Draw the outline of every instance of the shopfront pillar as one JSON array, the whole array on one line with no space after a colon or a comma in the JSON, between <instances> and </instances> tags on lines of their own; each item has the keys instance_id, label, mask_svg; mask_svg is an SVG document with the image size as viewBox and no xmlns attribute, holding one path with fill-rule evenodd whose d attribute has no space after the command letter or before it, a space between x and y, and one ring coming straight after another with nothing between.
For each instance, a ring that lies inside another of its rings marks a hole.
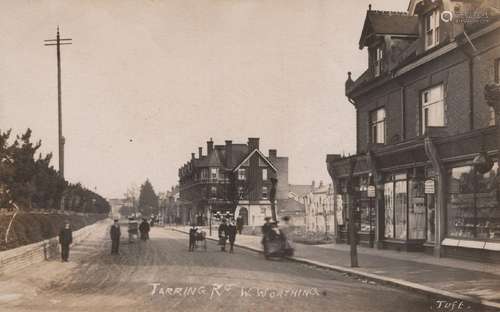
<instances>
[{"instance_id":1,"label":"shopfront pillar","mask_svg":"<svg viewBox=\"0 0 500 312\"><path fill-rule=\"evenodd\" d=\"M435 193L436 197L435 230L435 237L434 254L437 258L443 256L441 246L441 242L444 240L446 233L446 173L442 164L437 150L435 145L430 137L426 137L424 141L426 155L431 161L435 174Z\"/></svg>"}]
</instances>

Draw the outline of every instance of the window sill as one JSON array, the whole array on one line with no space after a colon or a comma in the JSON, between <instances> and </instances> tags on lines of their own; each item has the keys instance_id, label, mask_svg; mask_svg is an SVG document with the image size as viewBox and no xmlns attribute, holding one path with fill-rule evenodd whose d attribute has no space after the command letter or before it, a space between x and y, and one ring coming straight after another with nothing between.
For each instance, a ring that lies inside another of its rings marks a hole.
<instances>
[{"instance_id":1,"label":"window sill","mask_svg":"<svg viewBox=\"0 0 500 312\"><path fill-rule=\"evenodd\" d=\"M496 243L494 242L475 240L468 240L448 238L446 238L442 241L441 245L443 246L458 247L462 248L481 249L495 251L500 251L500 242Z\"/></svg>"}]
</instances>

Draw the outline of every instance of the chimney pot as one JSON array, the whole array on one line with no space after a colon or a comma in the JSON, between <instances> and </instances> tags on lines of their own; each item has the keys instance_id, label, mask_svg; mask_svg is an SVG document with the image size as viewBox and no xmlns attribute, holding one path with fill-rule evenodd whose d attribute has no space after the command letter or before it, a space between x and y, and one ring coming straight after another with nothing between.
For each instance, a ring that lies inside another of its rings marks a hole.
<instances>
[{"instance_id":1,"label":"chimney pot","mask_svg":"<svg viewBox=\"0 0 500 312\"><path fill-rule=\"evenodd\" d=\"M248 138L248 146L250 151L252 151L256 149L259 149L259 138Z\"/></svg>"},{"instance_id":2,"label":"chimney pot","mask_svg":"<svg viewBox=\"0 0 500 312\"><path fill-rule=\"evenodd\" d=\"M202 156L202 147L199 147L198 149L199 153L199 157L201 160Z\"/></svg>"},{"instance_id":3,"label":"chimney pot","mask_svg":"<svg viewBox=\"0 0 500 312\"><path fill-rule=\"evenodd\" d=\"M211 137L209 141L207 141L207 155L209 155L213 150L213 141Z\"/></svg>"}]
</instances>

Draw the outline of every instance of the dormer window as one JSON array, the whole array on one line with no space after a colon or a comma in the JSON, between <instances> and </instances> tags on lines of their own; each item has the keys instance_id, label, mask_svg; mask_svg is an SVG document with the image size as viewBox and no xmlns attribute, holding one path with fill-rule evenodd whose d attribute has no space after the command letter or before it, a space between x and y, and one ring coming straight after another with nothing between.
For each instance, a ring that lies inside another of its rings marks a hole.
<instances>
[{"instance_id":1,"label":"dormer window","mask_svg":"<svg viewBox=\"0 0 500 312\"><path fill-rule=\"evenodd\" d=\"M425 49L427 50L434 47L438 45L440 40L439 36L440 18L440 10L435 10L425 15Z\"/></svg>"},{"instance_id":2,"label":"dormer window","mask_svg":"<svg viewBox=\"0 0 500 312\"><path fill-rule=\"evenodd\" d=\"M382 62L384 54L384 51L382 47L378 47L375 49L374 66L374 76L377 77L381 75L382 71Z\"/></svg>"}]
</instances>

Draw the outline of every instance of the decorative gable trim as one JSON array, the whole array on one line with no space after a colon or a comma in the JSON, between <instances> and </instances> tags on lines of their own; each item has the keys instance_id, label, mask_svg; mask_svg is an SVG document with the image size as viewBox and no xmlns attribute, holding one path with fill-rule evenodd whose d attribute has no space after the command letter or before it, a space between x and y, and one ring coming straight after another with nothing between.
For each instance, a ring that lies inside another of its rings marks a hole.
<instances>
[{"instance_id":1,"label":"decorative gable trim","mask_svg":"<svg viewBox=\"0 0 500 312\"><path fill-rule=\"evenodd\" d=\"M259 154L260 158L262 159L276 172L278 171L276 167L272 164L260 150L256 149L255 149L242 161L233 169L233 172L236 171L247 162L249 161L252 156L256 153Z\"/></svg>"}]
</instances>

